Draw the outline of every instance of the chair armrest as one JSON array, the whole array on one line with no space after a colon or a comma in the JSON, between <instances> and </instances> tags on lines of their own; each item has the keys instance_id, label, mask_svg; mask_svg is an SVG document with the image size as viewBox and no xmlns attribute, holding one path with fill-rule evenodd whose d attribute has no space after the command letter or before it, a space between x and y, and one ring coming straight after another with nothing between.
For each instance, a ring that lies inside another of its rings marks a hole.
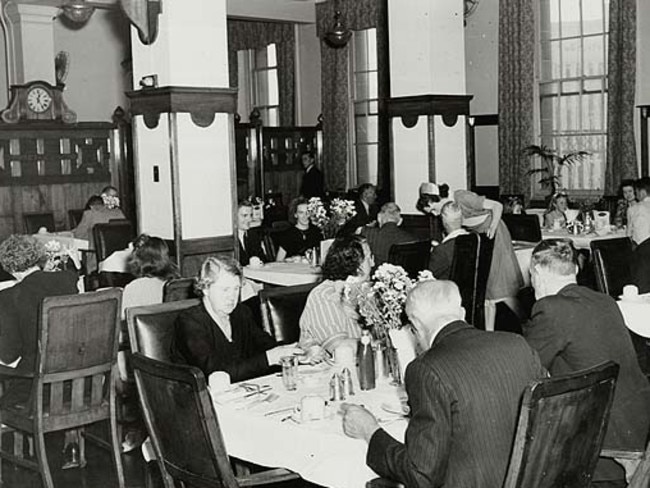
<instances>
[{"instance_id":1,"label":"chair armrest","mask_svg":"<svg viewBox=\"0 0 650 488\"><path fill-rule=\"evenodd\" d=\"M34 378L34 373L15 369L4 365L0 365L0 378L4 376L5 377L22 378L29 379Z\"/></svg>"},{"instance_id":2,"label":"chair armrest","mask_svg":"<svg viewBox=\"0 0 650 488\"><path fill-rule=\"evenodd\" d=\"M385 478L374 478L366 483L366 488L405 488L404 484Z\"/></svg>"},{"instance_id":3,"label":"chair armrest","mask_svg":"<svg viewBox=\"0 0 650 488\"><path fill-rule=\"evenodd\" d=\"M281 482L300 479L299 475L286 469L279 468L252 474L248 476L236 478L239 486L255 486Z\"/></svg>"},{"instance_id":4,"label":"chair armrest","mask_svg":"<svg viewBox=\"0 0 650 488\"><path fill-rule=\"evenodd\" d=\"M642 460L645 456L645 451L637 450L620 450L606 449L602 449L600 455L601 457L622 459L631 460Z\"/></svg>"}]
</instances>

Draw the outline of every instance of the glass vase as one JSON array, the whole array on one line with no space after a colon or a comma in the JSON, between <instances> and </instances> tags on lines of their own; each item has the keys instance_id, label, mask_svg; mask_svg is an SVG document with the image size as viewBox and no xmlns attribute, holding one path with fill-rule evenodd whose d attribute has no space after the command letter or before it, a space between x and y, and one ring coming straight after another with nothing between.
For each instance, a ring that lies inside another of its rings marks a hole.
<instances>
[{"instance_id":1,"label":"glass vase","mask_svg":"<svg viewBox=\"0 0 650 488\"><path fill-rule=\"evenodd\" d=\"M391 385L402 385L403 381L398 351L394 345L389 335L387 335L383 346L384 362L386 375L387 375Z\"/></svg>"}]
</instances>

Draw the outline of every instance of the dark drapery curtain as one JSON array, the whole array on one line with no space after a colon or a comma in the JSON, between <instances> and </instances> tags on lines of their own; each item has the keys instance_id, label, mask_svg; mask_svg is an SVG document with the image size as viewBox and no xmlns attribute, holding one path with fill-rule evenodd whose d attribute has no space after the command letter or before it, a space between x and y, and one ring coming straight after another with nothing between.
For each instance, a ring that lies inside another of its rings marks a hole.
<instances>
[{"instance_id":1,"label":"dark drapery curtain","mask_svg":"<svg viewBox=\"0 0 650 488\"><path fill-rule=\"evenodd\" d=\"M533 6L533 0L500 0L499 9L499 68L498 72L499 134L499 183L502 193L530 195L530 177L525 174L529 168L529 163L522 153L523 148L534 143L534 84L535 22Z\"/></svg>"},{"instance_id":2,"label":"dark drapery curtain","mask_svg":"<svg viewBox=\"0 0 650 488\"><path fill-rule=\"evenodd\" d=\"M323 167L327 188L331 190L346 190L348 183L348 159L350 148L348 143L349 127L349 51L351 43L342 48L335 49L324 43L324 34L333 28L335 11L341 11L341 20L348 29L357 30L377 28L378 88L380 103L379 130L379 159L378 184L381 188L390 182L383 181L388 178L385 169L389 167L388 155L387 119L381 107L382 101L390 96L387 45L387 4L385 0L331 0L316 5L317 33L321 41L321 82L324 148L323 149Z\"/></svg>"},{"instance_id":3,"label":"dark drapery curtain","mask_svg":"<svg viewBox=\"0 0 650 488\"><path fill-rule=\"evenodd\" d=\"M605 193L609 195L616 194L620 180L627 178L638 178L638 171L633 123L636 74L636 0L610 0L608 59L608 101L607 124L607 162L605 176Z\"/></svg>"},{"instance_id":4,"label":"dark drapery curtain","mask_svg":"<svg viewBox=\"0 0 650 488\"><path fill-rule=\"evenodd\" d=\"M263 48L272 43L276 43L279 92L279 114L280 124L284 126L293 126L295 122L295 67L295 34L294 25L286 23L229 20L228 25L229 74L231 87L238 87L238 70L237 51Z\"/></svg>"}]
</instances>

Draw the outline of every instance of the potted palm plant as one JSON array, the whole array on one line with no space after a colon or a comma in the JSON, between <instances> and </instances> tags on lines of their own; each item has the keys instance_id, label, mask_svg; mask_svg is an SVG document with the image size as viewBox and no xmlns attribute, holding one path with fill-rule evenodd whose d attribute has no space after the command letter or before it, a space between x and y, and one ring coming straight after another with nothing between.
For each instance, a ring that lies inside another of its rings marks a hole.
<instances>
[{"instance_id":1,"label":"potted palm plant","mask_svg":"<svg viewBox=\"0 0 650 488\"><path fill-rule=\"evenodd\" d=\"M544 145L530 145L524 148L523 152L530 160L533 167L527 171L527 175L538 174L542 176L538 182L544 188L549 188L549 194L547 198L551 198L557 191L560 181L561 170L566 166L570 165L583 160L583 159L591 154L586 151L574 151L563 154L559 154L557 150ZM539 167L535 167L534 162L537 158L541 159L542 165Z\"/></svg>"}]
</instances>

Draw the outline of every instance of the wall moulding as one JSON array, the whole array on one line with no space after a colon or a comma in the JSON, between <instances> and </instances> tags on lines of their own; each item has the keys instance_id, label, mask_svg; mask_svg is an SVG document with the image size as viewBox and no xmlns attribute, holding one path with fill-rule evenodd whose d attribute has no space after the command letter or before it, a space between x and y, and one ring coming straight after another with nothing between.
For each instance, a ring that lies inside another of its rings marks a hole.
<instances>
[{"instance_id":1,"label":"wall moulding","mask_svg":"<svg viewBox=\"0 0 650 488\"><path fill-rule=\"evenodd\" d=\"M449 127L453 127L457 123L458 117L462 115L466 116L470 115L469 104L473 96L467 95L429 94L431 95L422 95L388 98L386 106L389 117L400 117L403 125L407 128L411 128L415 126L418 120L421 115L431 116L440 115L445 125Z\"/></svg>"},{"instance_id":2,"label":"wall moulding","mask_svg":"<svg viewBox=\"0 0 650 488\"><path fill-rule=\"evenodd\" d=\"M151 130L158 126L160 115L164 113L189 113L194 124L203 128L210 126L214 120L215 114L220 113L235 114L237 106L237 90L229 88L209 88L169 86L168 87L150 88L127 92L127 96L130 100L130 110L132 115L142 115L146 126Z\"/></svg>"}]
</instances>

